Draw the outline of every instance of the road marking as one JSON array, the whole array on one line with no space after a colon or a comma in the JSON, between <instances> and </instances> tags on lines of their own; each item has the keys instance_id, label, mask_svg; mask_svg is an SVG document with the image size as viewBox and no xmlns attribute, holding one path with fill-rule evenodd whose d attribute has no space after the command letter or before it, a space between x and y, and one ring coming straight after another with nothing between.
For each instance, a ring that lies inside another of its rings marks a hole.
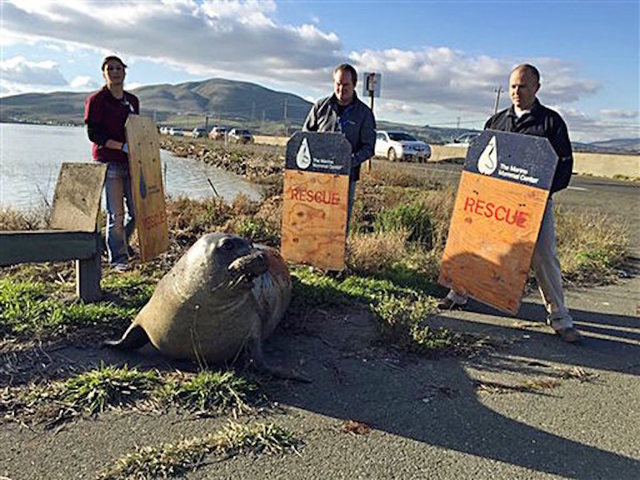
<instances>
[{"instance_id":1,"label":"road marking","mask_svg":"<svg viewBox=\"0 0 640 480\"><path fill-rule=\"evenodd\" d=\"M566 188L570 190L585 191L589 190L587 188L579 187L570 186Z\"/></svg>"}]
</instances>

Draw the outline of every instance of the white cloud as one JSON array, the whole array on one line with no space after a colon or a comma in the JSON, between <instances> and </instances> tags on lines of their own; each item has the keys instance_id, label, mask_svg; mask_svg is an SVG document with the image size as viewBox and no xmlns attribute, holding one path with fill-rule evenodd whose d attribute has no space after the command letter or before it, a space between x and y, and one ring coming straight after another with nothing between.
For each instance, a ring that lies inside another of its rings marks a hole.
<instances>
[{"instance_id":1,"label":"white cloud","mask_svg":"<svg viewBox=\"0 0 640 480\"><path fill-rule=\"evenodd\" d=\"M78 76L69 81L69 86L74 89L86 90L89 89L97 88L101 85L92 78L93 77L87 76Z\"/></svg>"},{"instance_id":2,"label":"white cloud","mask_svg":"<svg viewBox=\"0 0 640 480\"><path fill-rule=\"evenodd\" d=\"M374 104L375 108L376 114L391 115L400 115L415 116L422 115L424 112L414 106L405 103L385 102L379 102L381 103Z\"/></svg>"},{"instance_id":3,"label":"white cloud","mask_svg":"<svg viewBox=\"0 0 640 480\"><path fill-rule=\"evenodd\" d=\"M42 39L81 43L88 47L104 49L126 53L130 57L138 57L208 75L222 74L228 77L289 80L292 75L310 70L316 73L335 64L341 45L336 34L322 31L313 25L291 25L277 24L271 17L277 7L273 1L204 0L201 5L191 1L173 2L96 2L78 1L63 3L42 1L36 9L30 2L13 2L4 4L4 28L9 32L16 32Z\"/></svg>"},{"instance_id":4,"label":"white cloud","mask_svg":"<svg viewBox=\"0 0 640 480\"><path fill-rule=\"evenodd\" d=\"M508 79L508 73L515 66L513 60L493 58L486 55L470 56L463 52L441 47L426 47L422 49L410 51L395 49L376 51L351 52L350 57L362 70L382 72L383 97L407 102L443 106L453 110L488 114L492 112L495 99L495 89L499 86L506 90ZM532 63L539 65L549 80L548 84L543 83L540 95L543 100L549 102L571 102L593 94L599 88L594 82L580 79L571 66L563 62L546 59L532 59Z\"/></svg>"},{"instance_id":5,"label":"white cloud","mask_svg":"<svg viewBox=\"0 0 640 480\"><path fill-rule=\"evenodd\" d=\"M17 83L57 87L66 85L67 81L59 70L58 65L54 62L49 60L38 62L29 61L20 55L6 60L0 61L0 70L3 82Z\"/></svg>"},{"instance_id":6,"label":"white cloud","mask_svg":"<svg viewBox=\"0 0 640 480\"><path fill-rule=\"evenodd\" d=\"M443 46L427 46L410 50L395 48L345 52L339 35L322 29L316 17L307 24L291 25L277 21L277 3L272 0L208 0L116 1L102 2L76 0L72 2L15 0L3 2L3 42L39 42L43 45L60 45L74 52L70 59L87 52L96 52L96 57L111 51L120 52L131 68L128 75L135 79L135 60L146 60L203 77L213 76L287 86L287 90L320 97L331 92L331 72L335 65L349 59L360 71L382 72L382 97L376 105L377 113L401 120L411 118L420 123L438 124L430 114L434 112L450 126L460 116L465 126L479 126L493 112L496 86L507 87L508 73L515 65L514 59L471 54ZM559 59L543 57L523 59L540 67L543 84L539 95L542 103L565 106L571 130L602 134L616 133L610 129L600 133L596 127L616 118L633 119L624 113L601 111L601 118L586 118L568 107L597 92L600 87L597 83L578 74L576 66ZM57 66L48 64L28 65L24 62L22 76L38 79L38 92L45 79L52 88L66 83ZM20 83L18 72L14 67L0 90L23 88L31 83ZM71 81L79 88L86 75L95 72L87 72ZM509 105L506 93L500 106ZM144 83L165 83L162 77L155 82ZM91 65L100 66L98 58Z\"/></svg>"},{"instance_id":7,"label":"white cloud","mask_svg":"<svg viewBox=\"0 0 640 480\"><path fill-rule=\"evenodd\" d=\"M577 109L557 106L553 108L562 115L568 126L571 139L575 141L593 142L594 141L621 138L640 138L640 126L637 122L631 121L617 117L595 117Z\"/></svg>"},{"instance_id":8,"label":"white cloud","mask_svg":"<svg viewBox=\"0 0 640 480\"><path fill-rule=\"evenodd\" d=\"M601 116L606 119L621 120L630 120L636 119L640 117L640 111L636 110L631 110L609 109L603 109L599 111Z\"/></svg>"}]
</instances>

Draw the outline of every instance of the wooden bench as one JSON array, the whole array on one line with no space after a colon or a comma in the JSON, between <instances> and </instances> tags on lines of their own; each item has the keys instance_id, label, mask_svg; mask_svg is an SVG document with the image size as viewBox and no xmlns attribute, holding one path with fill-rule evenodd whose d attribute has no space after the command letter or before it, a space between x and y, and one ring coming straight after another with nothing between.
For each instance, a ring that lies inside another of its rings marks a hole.
<instances>
[{"instance_id":1,"label":"wooden bench","mask_svg":"<svg viewBox=\"0 0 640 480\"><path fill-rule=\"evenodd\" d=\"M102 239L97 227L97 218L100 206L101 193L106 174L106 165L95 163L63 163L55 191L49 230L19 231L0 231L0 267L24 263L37 263L76 260L76 294L85 302L97 301L101 296L100 286L101 270L100 258L103 247Z\"/></svg>"}]
</instances>

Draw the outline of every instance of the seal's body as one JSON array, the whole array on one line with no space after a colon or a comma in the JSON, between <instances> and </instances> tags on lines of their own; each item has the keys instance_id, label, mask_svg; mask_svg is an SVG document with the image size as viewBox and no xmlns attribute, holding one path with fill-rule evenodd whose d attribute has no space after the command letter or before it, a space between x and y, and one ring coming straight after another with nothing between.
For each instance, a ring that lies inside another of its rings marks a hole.
<instances>
[{"instance_id":1,"label":"seal's body","mask_svg":"<svg viewBox=\"0 0 640 480\"><path fill-rule=\"evenodd\" d=\"M175 359L191 359L203 363L221 363L233 361L246 348L257 366L263 366L261 341L271 333L282 318L290 302L292 284L287 266L277 251L264 247L254 247L246 239L223 233L212 233L200 238L160 281L152 297L120 340L106 343L111 346L126 348L138 348L149 341L162 353Z\"/></svg>"}]
</instances>

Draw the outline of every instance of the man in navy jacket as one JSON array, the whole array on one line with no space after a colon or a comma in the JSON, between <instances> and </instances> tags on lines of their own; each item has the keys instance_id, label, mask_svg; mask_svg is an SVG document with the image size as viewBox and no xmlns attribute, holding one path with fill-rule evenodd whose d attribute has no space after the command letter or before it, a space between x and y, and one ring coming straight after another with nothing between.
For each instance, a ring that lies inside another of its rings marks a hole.
<instances>
[{"instance_id":1,"label":"man in navy jacket","mask_svg":"<svg viewBox=\"0 0 640 480\"><path fill-rule=\"evenodd\" d=\"M523 64L518 66L510 73L509 90L512 106L496 114L486 122L485 129L497 130L544 137L548 139L559 158L551 189L552 194L567 187L572 173L573 159L571 146L566 125L558 113L540 104L536 96L540 86L540 76L538 71L533 65ZM557 257L554 224L553 201L550 195L546 208L532 259L532 265L538 285L547 313L547 322L562 339L570 343L581 341L581 335L573 325L572 317L565 305L560 265ZM438 306L442 309L451 309L463 307L467 301L466 297L451 290Z\"/></svg>"}]
</instances>

